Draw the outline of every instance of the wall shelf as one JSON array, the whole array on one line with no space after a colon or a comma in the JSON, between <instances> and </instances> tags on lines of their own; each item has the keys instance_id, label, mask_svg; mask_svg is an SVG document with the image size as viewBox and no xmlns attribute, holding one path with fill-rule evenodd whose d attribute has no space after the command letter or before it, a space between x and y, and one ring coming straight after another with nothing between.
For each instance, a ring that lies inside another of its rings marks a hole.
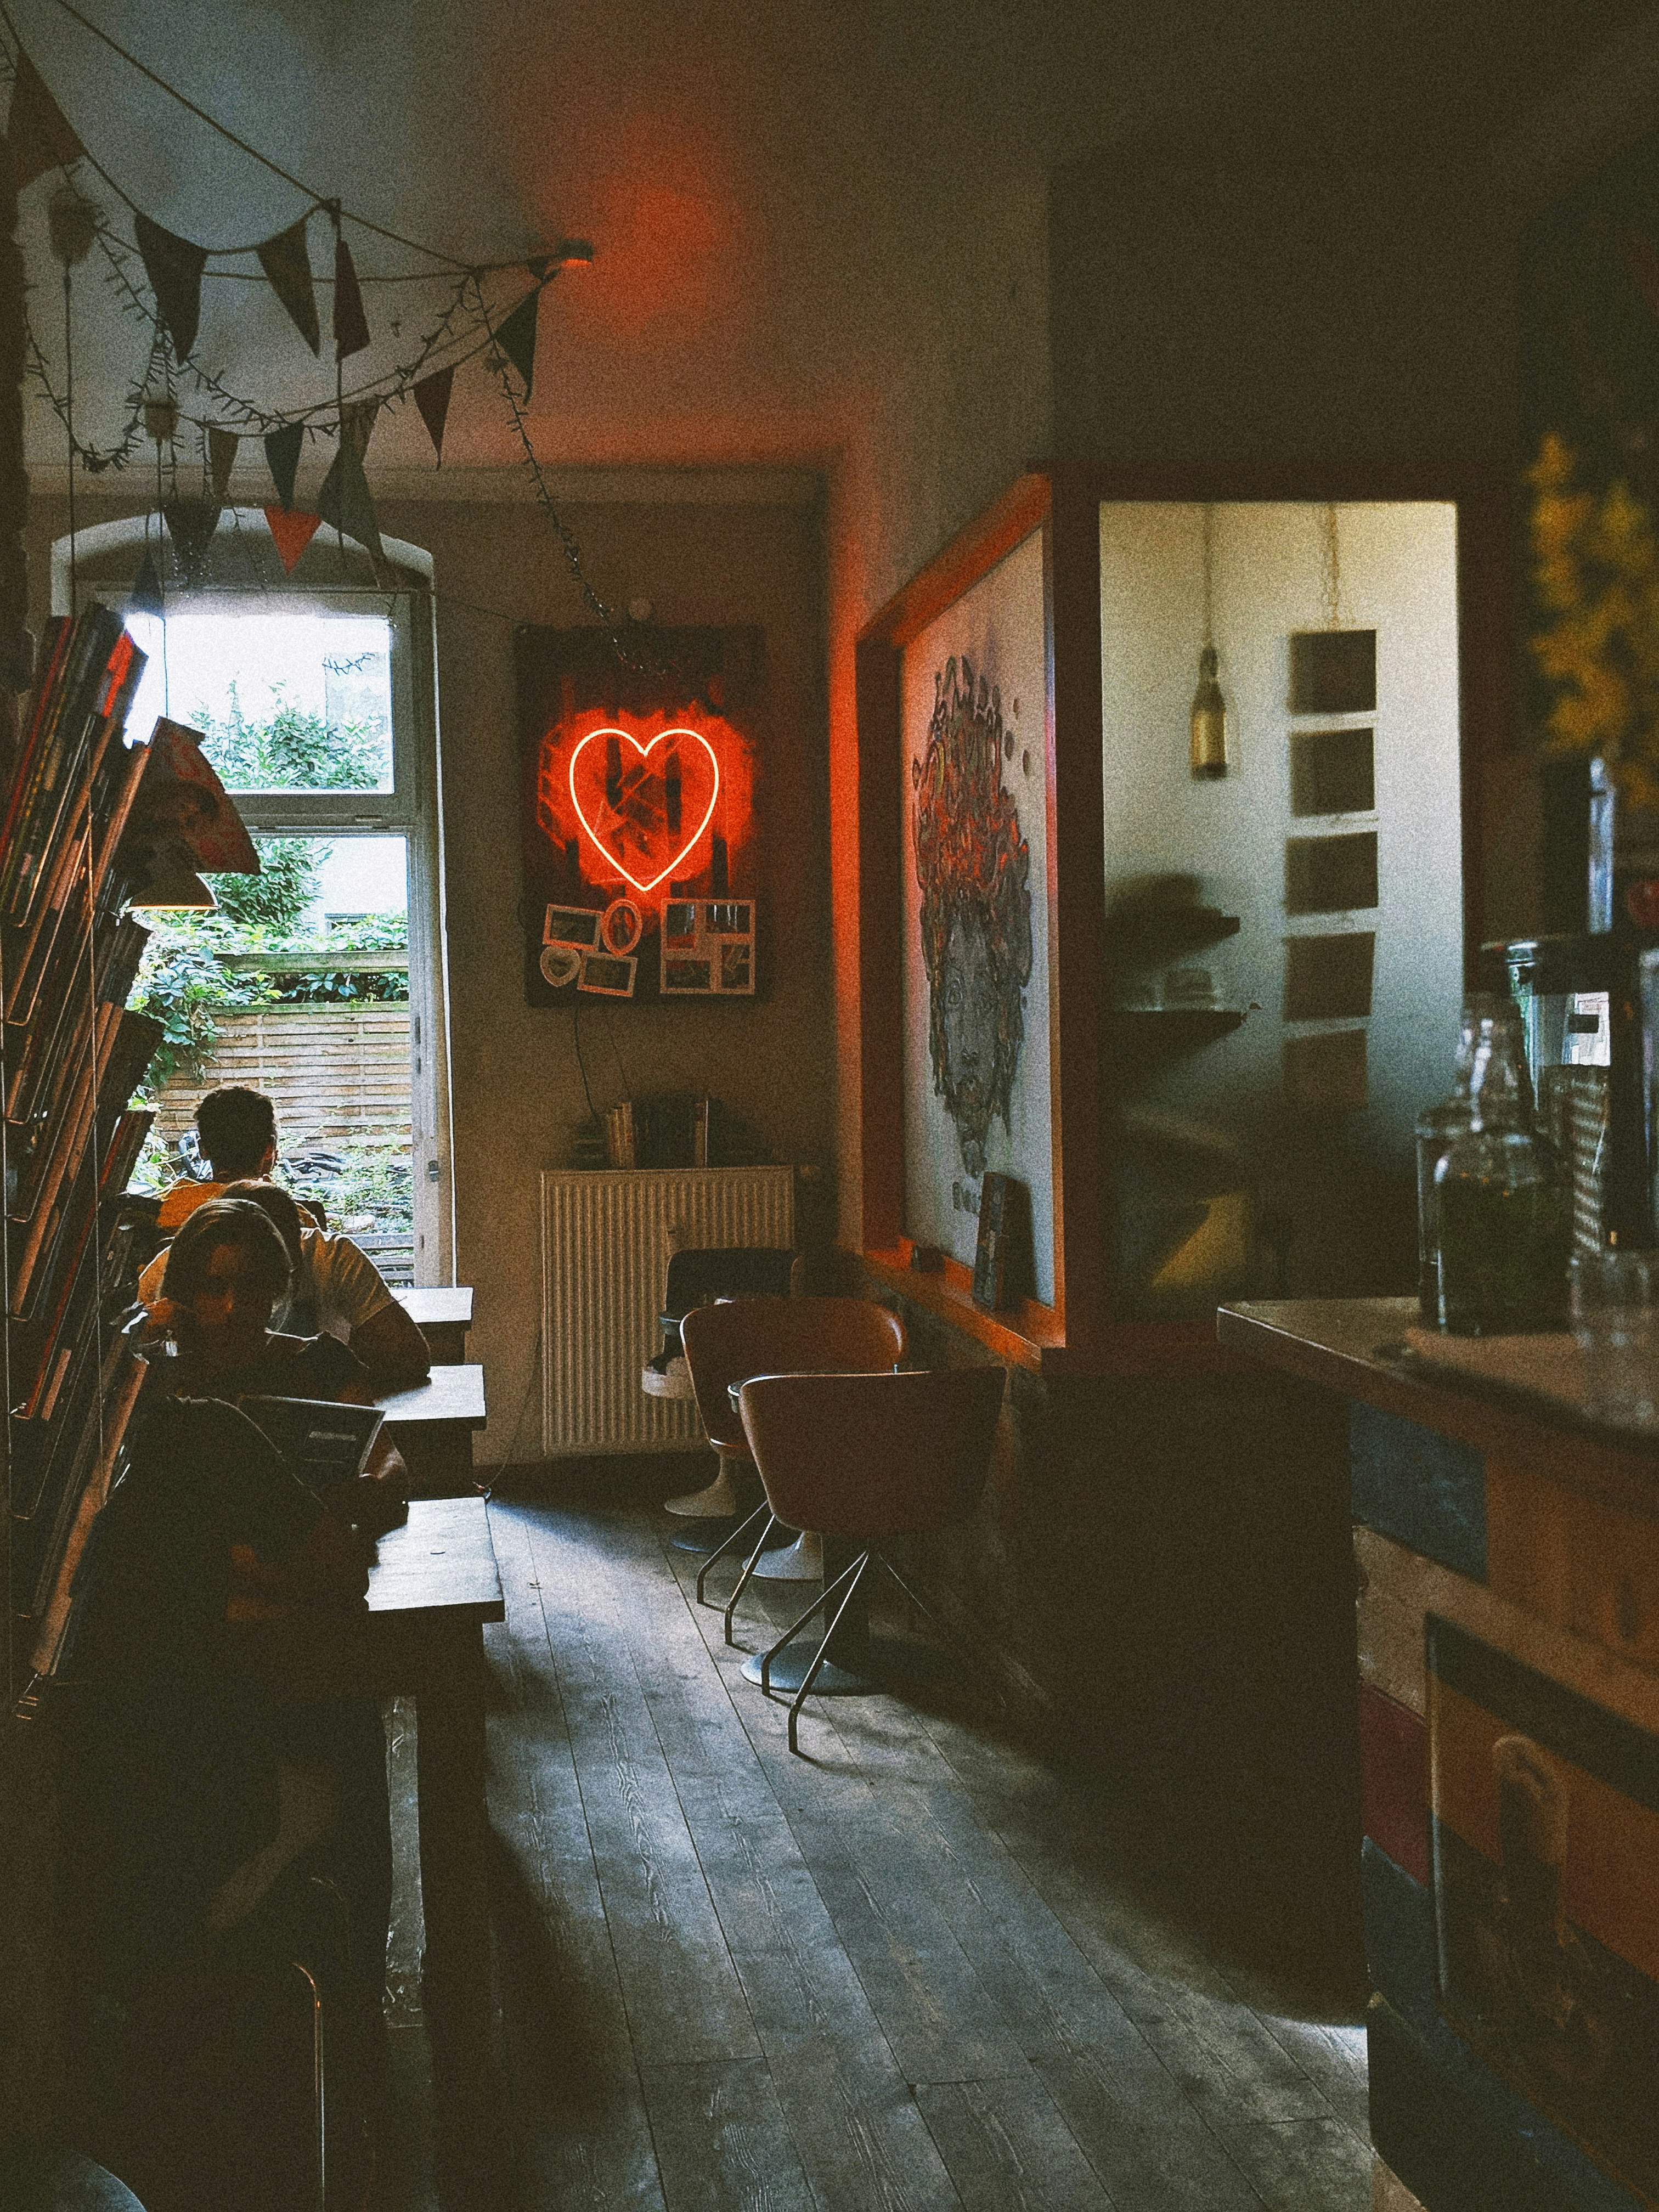
<instances>
[{"instance_id":1,"label":"wall shelf","mask_svg":"<svg viewBox=\"0 0 1659 2212\"><path fill-rule=\"evenodd\" d=\"M1213 1007L1167 1007L1156 1009L1112 1009L1107 1013L1108 1033L1121 1043L1131 1045L1151 1054L1170 1055L1200 1049L1238 1029L1246 1018L1246 1010Z\"/></svg>"},{"instance_id":2,"label":"wall shelf","mask_svg":"<svg viewBox=\"0 0 1659 2212\"><path fill-rule=\"evenodd\" d=\"M1176 958L1212 945L1240 932L1241 918L1204 905L1146 905L1133 906L1107 919L1106 938L1109 963L1122 966L1146 965Z\"/></svg>"}]
</instances>

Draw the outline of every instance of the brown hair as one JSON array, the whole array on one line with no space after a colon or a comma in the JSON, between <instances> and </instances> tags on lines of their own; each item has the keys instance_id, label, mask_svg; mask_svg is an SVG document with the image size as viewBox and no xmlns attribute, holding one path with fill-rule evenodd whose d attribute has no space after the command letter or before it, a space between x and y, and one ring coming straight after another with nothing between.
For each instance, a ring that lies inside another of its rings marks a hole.
<instances>
[{"instance_id":1,"label":"brown hair","mask_svg":"<svg viewBox=\"0 0 1659 2212\"><path fill-rule=\"evenodd\" d=\"M194 1114L201 1144L217 1175L227 1178L258 1176L266 1150L275 1141L275 1110L269 1097L245 1085L223 1085L209 1091L199 1103Z\"/></svg>"},{"instance_id":2,"label":"brown hair","mask_svg":"<svg viewBox=\"0 0 1659 2212\"><path fill-rule=\"evenodd\" d=\"M260 1205L244 1199L219 1199L204 1202L186 1218L169 1247L162 1285L164 1296L184 1305L191 1303L204 1284L211 1254L222 1246L232 1246L251 1255L272 1289L273 1298L280 1298L290 1284L292 1267L288 1248L272 1216Z\"/></svg>"},{"instance_id":3,"label":"brown hair","mask_svg":"<svg viewBox=\"0 0 1659 2212\"><path fill-rule=\"evenodd\" d=\"M240 1180L227 1186L222 1196L257 1205L272 1219L283 1237L293 1271L297 1273L301 1264L301 1231L305 1225L298 1205L286 1188L271 1182L251 1178Z\"/></svg>"}]
</instances>

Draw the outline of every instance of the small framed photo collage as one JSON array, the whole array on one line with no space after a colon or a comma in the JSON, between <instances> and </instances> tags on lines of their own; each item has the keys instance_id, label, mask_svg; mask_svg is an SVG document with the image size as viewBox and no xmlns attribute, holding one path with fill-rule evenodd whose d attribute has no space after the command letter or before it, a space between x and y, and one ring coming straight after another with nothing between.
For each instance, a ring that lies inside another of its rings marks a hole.
<instances>
[{"instance_id":1,"label":"small framed photo collage","mask_svg":"<svg viewBox=\"0 0 1659 2212\"><path fill-rule=\"evenodd\" d=\"M694 996L753 994L755 988L755 902L746 898L671 898L663 905L660 941L660 988L662 994Z\"/></svg>"},{"instance_id":2,"label":"small framed photo collage","mask_svg":"<svg viewBox=\"0 0 1659 2212\"><path fill-rule=\"evenodd\" d=\"M696 997L754 995L756 969L756 902L751 899L671 897L660 908L659 990L662 995ZM555 990L574 985L580 992L615 998L634 997L639 963L636 951L649 919L641 901L624 896L603 908L548 904L539 964L544 981Z\"/></svg>"}]
</instances>

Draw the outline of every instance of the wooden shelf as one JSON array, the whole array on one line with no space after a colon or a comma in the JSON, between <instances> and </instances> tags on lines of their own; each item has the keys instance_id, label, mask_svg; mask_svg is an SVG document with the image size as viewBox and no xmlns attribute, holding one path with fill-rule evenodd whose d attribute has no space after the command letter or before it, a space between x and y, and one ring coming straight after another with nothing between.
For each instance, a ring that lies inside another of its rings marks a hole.
<instances>
[{"instance_id":1,"label":"wooden shelf","mask_svg":"<svg viewBox=\"0 0 1659 2212\"><path fill-rule=\"evenodd\" d=\"M1172 1056L1202 1048L1237 1030L1246 1018L1246 1010L1198 1006L1110 1010L1106 1017L1109 1032L1119 1043L1136 1047L1152 1057Z\"/></svg>"},{"instance_id":2,"label":"wooden shelf","mask_svg":"<svg viewBox=\"0 0 1659 2212\"><path fill-rule=\"evenodd\" d=\"M1144 965L1177 957L1222 940L1240 932L1240 918L1203 905L1133 908L1107 920L1106 945L1109 965Z\"/></svg>"},{"instance_id":3,"label":"wooden shelf","mask_svg":"<svg viewBox=\"0 0 1659 2212\"><path fill-rule=\"evenodd\" d=\"M863 1253L862 1265L882 1283L987 1346L1000 1358L1035 1372L1051 1374L1065 1370L1067 1362L1063 1322L1054 1310L1028 1300L993 1314L973 1304L970 1269L950 1258L940 1273L913 1271L903 1249Z\"/></svg>"}]
</instances>

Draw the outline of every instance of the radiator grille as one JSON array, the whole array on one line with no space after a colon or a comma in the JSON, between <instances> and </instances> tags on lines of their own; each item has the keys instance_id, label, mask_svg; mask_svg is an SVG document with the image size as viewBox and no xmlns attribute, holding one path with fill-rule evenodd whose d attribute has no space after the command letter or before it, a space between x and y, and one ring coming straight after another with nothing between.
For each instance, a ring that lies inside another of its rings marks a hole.
<instances>
[{"instance_id":1,"label":"radiator grille","mask_svg":"<svg viewBox=\"0 0 1659 2212\"><path fill-rule=\"evenodd\" d=\"M702 1432L690 1403L648 1397L641 1388L640 1370L661 1346L659 1326L668 1261L672 1249L793 1245L793 1170L788 1167L693 1170L543 1172L542 1190L543 1455L672 1449L696 1443Z\"/></svg>"}]
</instances>

